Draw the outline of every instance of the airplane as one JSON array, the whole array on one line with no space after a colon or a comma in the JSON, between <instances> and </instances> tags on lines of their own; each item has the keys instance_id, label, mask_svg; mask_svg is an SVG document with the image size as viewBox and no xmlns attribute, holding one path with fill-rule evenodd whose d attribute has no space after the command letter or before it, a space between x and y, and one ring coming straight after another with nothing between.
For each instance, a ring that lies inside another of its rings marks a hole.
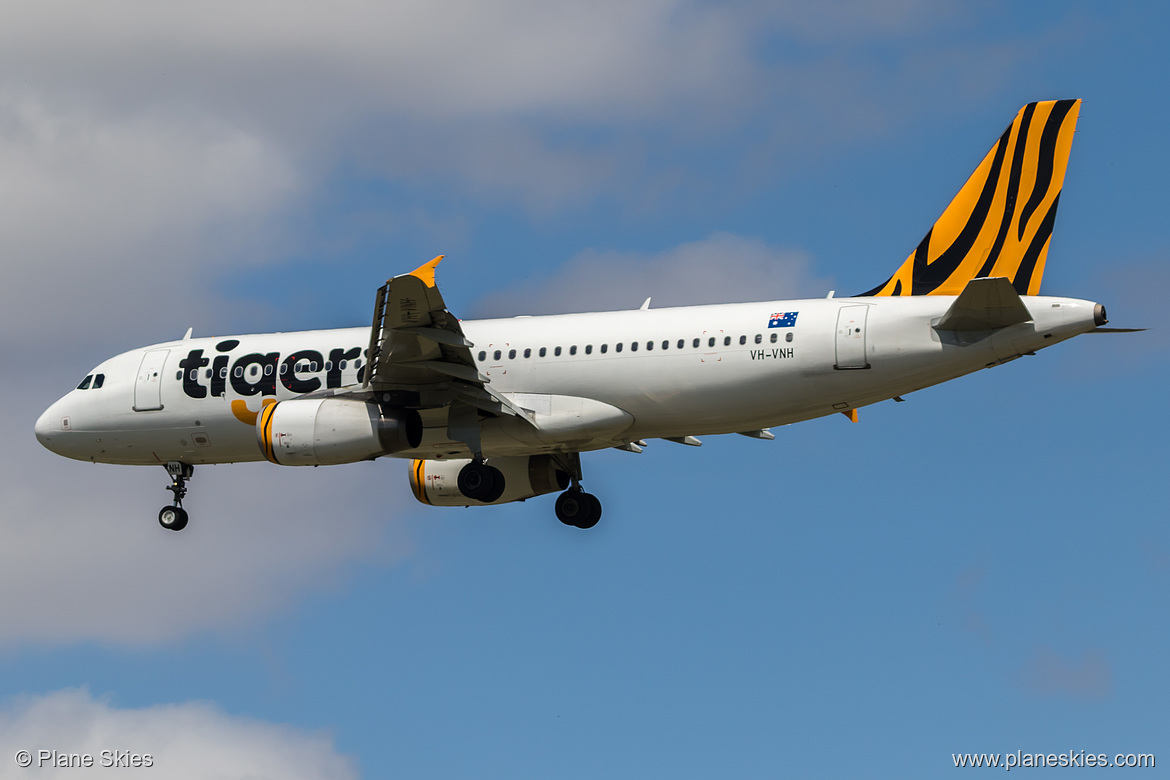
<instances>
[{"instance_id":1,"label":"airplane","mask_svg":"<svg viewBox=\"0 0 1170 780\"><path fill-rule=\"evenodd\" d=\"M700 446L699 436L734 433L770 441L773 427L840 413L857 422L858 409L1016 359L1086 332L1133 330L1107 327L1105 307L1092 301L1038 295L1081 100L1053 100L1024 105L912 253L887 281L857 296L651 309L648 301L636 310L462 321L447 309L434 278L441 255L408 274L391 277L376 293L372 327L203 338L184 338L135 349L105 360L37 419L34 434L54 454L91 462L166 466L173 500L158 512L161 527L179 532L189 521L182 504L196 465L265 460L284 466L337 465L389 456L410 459L409 482L417 501L438 507L501 504L556 492L555 514L567 527L592 528L603 514L599 499L582 489L582 453L613 447L639 453L649 438Z\"/></svg>"}]
</instances>

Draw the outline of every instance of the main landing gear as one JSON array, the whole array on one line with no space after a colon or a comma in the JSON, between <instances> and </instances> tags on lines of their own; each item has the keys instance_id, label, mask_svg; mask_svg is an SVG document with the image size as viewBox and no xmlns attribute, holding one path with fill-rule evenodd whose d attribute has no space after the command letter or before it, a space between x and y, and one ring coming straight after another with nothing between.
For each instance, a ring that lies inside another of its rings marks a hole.
<instances>
[{"instance_id":1,"label":"main landing gear","mask_svg":"<svg viewBox=\"0 0 1170 780\"><path fill-rule=\"evenodd\" d=\"M571 486L557 498L555 506L556 517L564 524L582 529L593 528L601 518L602 510L601 503L595 496L584 491L581 487L582 472L579 453L568 453L557 457L565 471L570 475Z\"/></svg>"},{"instance_id":2,"label":"main landing gear","mask_svg":"<svg viewBox=\"0 0 1170 780\"><path fill-rule=\"evenodd\" d=\"M560 488L570 485L557 499L555 505L556 516L565 525L585 529L593 528L601 518L602 510L601 503L595 496L584 491L580 486L581 470L579 453L558 453L553 456L560 474L558 480ZM477 456L460 469L457 478L457 486L462 495L475 501L492 504L503 495L506 484L504 474L497 468L485 462L482 456ZM539 489L533 481L533 488L537 495L557 489L555 485L546 485ZM564 479L565 474L569 475L568 483ZM530 497L534 493L525 493Z\"/></svg>"},{"instance_id":3,"label":"main landing gear","mask_svg":"<svg viewBox=\"0 0 1170 780\"><path fill-rule=\"evenodd\" d=\"M505 488L505 478L499 469L485 463L481 457L477 457L461 469L457 479L457 487L463 495L469 498L487 503L493 502L500 498Z\"/></svg>"},{"instance_id":4,"label":"main landing gear","mask_svg":"<svg viewBox=\"0 0 1170 780\"><path fill-rule=\"evenodd\" d=\"M556 500L555 509L557 518L566 525L584 529L588 529L594 527L600 519L602 512L601 504L597 497L584 491L578 486L574 486L560 495Z\"/></svg>"},{"instance_id":5,"label":"main landing gear","mask_svg":"<svg viewBox=\"0 0 1170 780\"><path fill-rule=\"evenodd\" d=\"M160 525L167 530L182 531L188 525L188 515L181 505L187 492L186 481L192 477L194 466L176 461L171 461L166 464L167 471L172 480L172 484L165 489L172 491L174 497L173 504L162 508L159 513L158 518Z\"/></svg>"}]
</instances>

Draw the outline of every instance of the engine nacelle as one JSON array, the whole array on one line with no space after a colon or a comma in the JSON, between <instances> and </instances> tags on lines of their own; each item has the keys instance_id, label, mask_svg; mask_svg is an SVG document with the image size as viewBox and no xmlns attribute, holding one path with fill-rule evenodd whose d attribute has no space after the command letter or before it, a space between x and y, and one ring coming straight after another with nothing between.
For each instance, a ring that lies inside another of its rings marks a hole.
<instances>
[{"instance_id":1,"label":"engine nacelle","mask_svg":"<svg viewBox=\"0 0 1170 780\"><path fill-rule=\"evenodd\" d=\"M505 487L501 496L490 504L499 504L516 501L568 488L570 482L569 475L557 467L553 458L548 455L498 457L487 459L486 463L500 470L505 480ZM471 461L469 459L453 460L411 460L409 477L413 493L421 503L439 506L481 506L483 502L466 497L460 492L457 482L459 471Z\"/></svg>"},{"instance_id":2,"label":"engine nacelle","mask_svg":"<svg viewBox=\"0 0 1170 780\"><path fill-rule=\"evenodd\" d=\"M422 422L417 412L410 409L397 409L390 415L384 415L376 404L356 399L329 397L312 399L296 399L278 402L264 408L257 420L257 439L264 457L274 463L291 466L324 465L351 463L417 447L422 440Z\"/></svg>"}]
</instances>

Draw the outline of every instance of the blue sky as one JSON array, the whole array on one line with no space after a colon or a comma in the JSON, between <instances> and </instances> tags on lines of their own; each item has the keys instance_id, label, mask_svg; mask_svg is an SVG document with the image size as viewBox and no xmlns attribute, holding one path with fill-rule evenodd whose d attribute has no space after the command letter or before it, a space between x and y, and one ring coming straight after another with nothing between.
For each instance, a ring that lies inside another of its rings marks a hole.
<instances>
[{"instance_id":1,"label":"blue sky","mask_svg":"<svg viewBox=\"0 0 1170 780\"><path fill-rule=\"evenodd\" d=\"M165 777L266 777L929 776L950 771L953 752L1167 753L1170 542L1162 483L1167 462L1160 408L1168 343L1155 313L1167 283L1165 101L1170 13L1155 3L988 3L957 9L924 2L564 4L472 3L200 4L198 11L128 0L4 11L0 35L0 354L5 362L0 552L0 776L54 776L9 764L18 748L151 752ZM1104 302L1115 325L1153 328L1132 336L1087 335L1032 357L861 411L857 426L838 416L777 429L775 442L709 436L700 450L654 441L641 456L612 450L585 456L586 484L606 505L602 524L586 534L558 524L549 497L511 506L441 510L414 503L401 461L300 471L259 464L200 468L190 486L191 528L166 535L153 518L167 496L162 470L84 465L50 455L31 436L37 414L105 356L194 330L197 335L364 324L378 283L444 253L438 279L450 307L464 317L694 303L863 292L894 271L1024 102L1084 98L1042 291Z\"/></svg>"}]
</instances>

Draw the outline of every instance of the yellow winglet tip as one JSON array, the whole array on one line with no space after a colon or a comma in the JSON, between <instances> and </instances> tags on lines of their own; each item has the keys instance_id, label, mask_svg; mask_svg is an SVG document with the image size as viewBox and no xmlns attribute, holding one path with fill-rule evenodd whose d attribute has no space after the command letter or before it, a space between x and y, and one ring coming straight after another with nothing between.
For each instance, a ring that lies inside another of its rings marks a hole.
<instances>
[{"instance_id":1,"label":"yellow winglet tip","mask_svg":"<svg viewBox=\"0 0 1170 780\"><path fill-rule=\"evenodd\" d=\"M435 269L444 257L444 255L440 255L411 272L410 275L420 279L429 287L435 287Z\"/></svg>"},{"instance_id":2,"label":"yellow winglet tip","mask_svg":"<svg viewBox=\"0 0 1170 780\"><path fill-rule=\"evenodd\" d=\"M858 410L856 409L847 410L841 411L841 414L845 415L851 422L856 423L858 422Z\"/></svg>"}]
</instances>

